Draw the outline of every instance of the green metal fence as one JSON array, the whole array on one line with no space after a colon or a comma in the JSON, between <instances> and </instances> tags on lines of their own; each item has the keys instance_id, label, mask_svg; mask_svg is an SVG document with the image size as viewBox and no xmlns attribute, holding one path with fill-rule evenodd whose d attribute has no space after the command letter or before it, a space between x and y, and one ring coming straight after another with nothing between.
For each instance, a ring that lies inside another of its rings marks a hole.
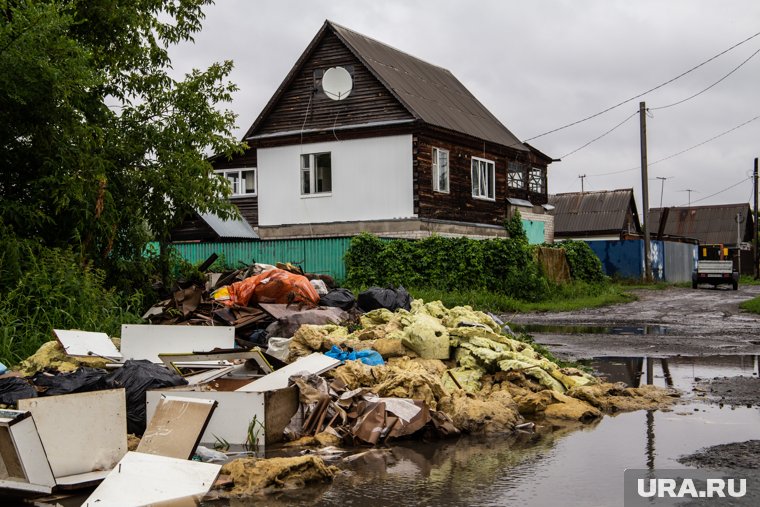
<instances>
[{"instance_id":1,"label":"green metal fence","mask_svg":"<svg viewBox=\"0 0 760 507\"><path fill-rule=\"evenodd\" d=\"M316 239L273 240L230 242L196 243L174 243L174 247L183 258L194 264L201 262L214 253L224 258L227 265L233 267L248 265L254 262L273 264L277 262L290 262L298 265L306 272L327 274L338 280L345 280L346 272L343 256L349 247L351 238L318 238Z\"/></svg>"}]
</instances>

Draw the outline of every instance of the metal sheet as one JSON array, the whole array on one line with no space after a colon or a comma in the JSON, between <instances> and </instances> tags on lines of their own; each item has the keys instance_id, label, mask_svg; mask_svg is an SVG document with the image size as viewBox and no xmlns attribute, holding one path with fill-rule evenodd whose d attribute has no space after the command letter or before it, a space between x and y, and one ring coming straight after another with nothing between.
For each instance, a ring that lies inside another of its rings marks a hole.
<instances>
[{"instance_id":1,"label":"metal sheet","mask_svg":"<svg viewBox=\"0 0 760 507\"><path fill-rule=\"evenodd\" d=\"M19 409L31 412L54 476L60 477L110 469L121 459L127 450L126 402L124 389L109 390L18 400Z\"/></svg>"},{"instance_id":2,"label":"metal sheet","mask_svg":"<svg viewBox=\"0 0 760 507\"><path fill-rule=\"evenodd\" d=\"M115 507L130 507L138 505L147 505L174 500L196 495L204 495L209 491L220 471L221 465L184 460L129 451L82 505L88 507L104 506Z\"/></svg>"},{"instance_id":3,"label":"metal sheet","mask_svg":"<svg viewBox=\"0 0 760 507\"><path fill-rule=\"evenodd\" d=\"M141 325L123 324L122 328L121 341L121 351L124 359L146 359L155 363L160 363L159 353L191 353L197 351L210 351L216 348L229 349L234 347L234 327L220 326L183 326L161 325Z\"/></svg>"},{"instance_id":4,"label":"metal sheet","mask_svg":"<svg viewBox=\"0 0 760 507\"><path fill-rule=\"evenodd\" d=\"M75 356L91 356L93 355L117 359L121 359L122 355L110 339L106 333L82 331L78 330L63 330L53 329L54 333L68 355Z\"/></svg>"},{"instance_id":5,"label":"metal sheet","mask_svg":"<svg viewBox=\"0 0 760 507\"><path fill-rule=\"evenodd\" d=\"M341 364L341 361L330 357L321 353L316 352L308 356L301 358L294 362L287 365L236 390L239 392L263 392L286 388L288 385L288 380L290 376L303 372L318 374L322 373L336 367Z\"/></svg>"}]
</instances>

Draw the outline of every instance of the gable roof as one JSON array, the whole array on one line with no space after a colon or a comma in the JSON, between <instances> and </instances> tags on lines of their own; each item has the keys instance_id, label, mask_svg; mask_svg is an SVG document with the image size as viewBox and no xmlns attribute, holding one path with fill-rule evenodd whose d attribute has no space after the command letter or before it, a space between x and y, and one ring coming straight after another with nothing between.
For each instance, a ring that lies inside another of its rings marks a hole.
<instances>
[{"instance_id":1,"label":"gable roof","mask_svg":"<svg viewBox=\"0 0 760 507\"><path fill-rule=\"evenodd\" d=\"M527 147L481 104L451 72L441 67L433 65L383 43L326 20L322 27L247 133L246 139L252 136L285 91L296 78L299 70L308 60L328 32L334 33L339 39L401 104L414 118L428 124L526 152Z\"/></svg>"},{"instance_id":2,"label":"gable roof","mask_svg":"<svg viewBox=\"0 0 760 507\"><path fill-rule=\"evenodd\" d=\"M632 189L617 189L619 190L563 193L549 196L549 204L555 206L554 213L555 236L588 233L598 234L607 233L617 234L625 229L629 207L632 211L636 232L640 231L640 225Z\"/></svg>"},{"instance_id":3,"label":"gable roof","mask_svg":"<svg viewBox=\"0 0 760 507\"><path fill-rule=\"evenodd\" d=\"M735 245L737 233L736 214L741 213L745 220L742 230L742 241L746 241L751 238L752 226L752 214L748 203L682 207L670 207L664 231L666 235L686 237L697 239L703 244L714 244ZM662 208L654 208L649 211L650 222L658 226L663 210Z\"/></svg>"}]
</instances>

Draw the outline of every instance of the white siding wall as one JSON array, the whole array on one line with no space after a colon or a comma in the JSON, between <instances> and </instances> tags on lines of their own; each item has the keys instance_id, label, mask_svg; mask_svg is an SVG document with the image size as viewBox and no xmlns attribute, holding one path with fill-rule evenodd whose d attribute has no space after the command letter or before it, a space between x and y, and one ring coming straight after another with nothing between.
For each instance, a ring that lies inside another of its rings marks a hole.
<instances>
[{"instance_id":1,"label":"white siding wall","mask_svg":"<svg viewBox=\"0 0 760 507\"><path fill-rule=\"evenodd\" d=\"M258 149L258 181L259 225L264 226L366 220L384 220L398 218L413 218L412 153L412 135L402 135L367 139L340 141ZM330 152L332 168L332 191L330 195L301 196L300 191L300 154Z\"/></svg>"}]
</instances>

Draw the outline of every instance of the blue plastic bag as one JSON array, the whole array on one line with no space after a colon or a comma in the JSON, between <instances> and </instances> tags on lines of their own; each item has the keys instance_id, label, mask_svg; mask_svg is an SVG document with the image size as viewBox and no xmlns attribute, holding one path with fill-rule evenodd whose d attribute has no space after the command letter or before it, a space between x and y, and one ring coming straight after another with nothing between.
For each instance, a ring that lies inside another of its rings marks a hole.
<instances>
[{"instance_id":1,"label":"blue plastic bag","mask_svg":"<svg viewBox=\"0 0 760 507\"><path fill-rule=\"evenodd\" d=\"M370 366L383 365L384 361L381 355L377 351L369 349L357 351L352 350L348 351L344 350L334 344L330 351L326 352L325 355L342 361L351 360L358 360Z\"/></svg>"}]
</instances>

